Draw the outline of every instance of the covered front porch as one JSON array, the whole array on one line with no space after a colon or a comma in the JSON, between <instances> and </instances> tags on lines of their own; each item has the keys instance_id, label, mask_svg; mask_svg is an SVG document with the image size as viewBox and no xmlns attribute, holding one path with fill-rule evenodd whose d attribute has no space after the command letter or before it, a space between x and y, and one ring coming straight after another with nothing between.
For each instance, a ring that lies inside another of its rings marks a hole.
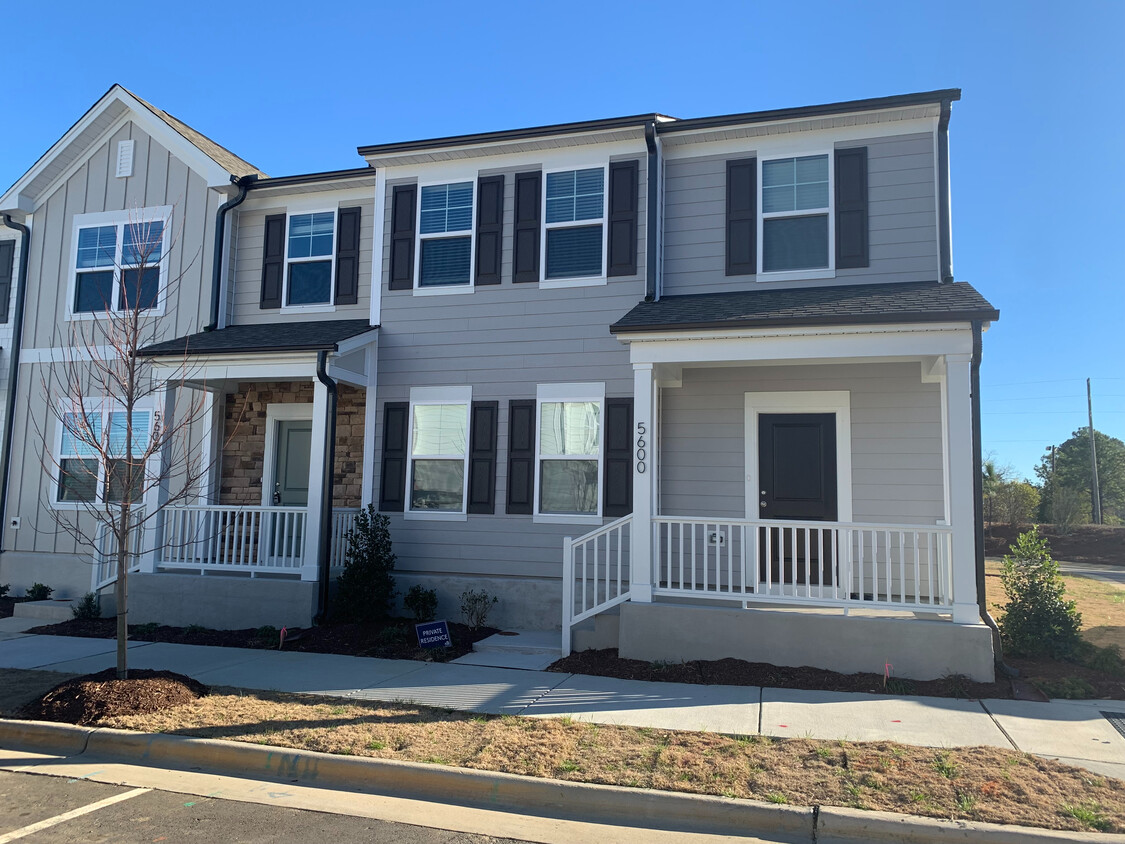
<instances>
[{"instance_id":1,"label":"covered front porch","mask_svg":"<svg viewBox=\"0 0 1125 844\"><path fill-rule=\"evenodd\" d=\"M898 675L923 679L953 672L991 680L991 633L978 608L973 391L975 333L971 324L929 321L921 324L634 331L618 337L629 344L634 371L633 512L584 536L564 542L563 650L617 646L622 657L655 660L739 658L778 664L881 672L888 663Z\"/></svg>"}]
</instances>

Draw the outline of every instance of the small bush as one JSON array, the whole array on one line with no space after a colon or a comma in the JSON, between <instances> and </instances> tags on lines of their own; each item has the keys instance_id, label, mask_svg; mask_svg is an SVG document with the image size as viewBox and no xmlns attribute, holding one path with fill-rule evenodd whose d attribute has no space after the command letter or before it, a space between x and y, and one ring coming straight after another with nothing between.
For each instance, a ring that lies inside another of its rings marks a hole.
<instances>
[{"instance_id":1,"label":"small bush","mask_svg":"<svg viewBox=\"0 0 1125 844\"><path fill-rule=\"evenodd\" d=\"M72 613L74 618L78 620L90 620L99 619L101 616L100 600L97 594L93 592L88 592L78 604L72 608Z\"/></svg>"},{"instance_id":2,"label":"small bush","mask_svg":"<svg viewBox=\"0 0 1125 844\"><path fill-rule=\"evenodd\" d=\"M1074 601L1065 599L1065 586L1059 575L1058 565L1051 556L1048 544L1039 534L1036 526L1020 535L1011 549L1012 554L1004 557L1002 580L1008 599L999 626L1006 645L1014 653L1029 656L1045 655L1064 659L1072 656L1080 644L1081 616Z\"/></svg>"},{"instance_id":3,"label":"small bush","mask_svg":"<svg viewBox=\"0 0 1125 844\"><path fill-rule=\"evenodd\" d=\"M1120 647L1115 644L1101 647L1082 641L1075 654L1075 659L1082 665L1091 669L1107 674L1119 676L1125 676L1125 659L1123 659Z\"/></svg>"},{"instance_id":4,"label":"small bush","mask_svg":"<svg viewBox=\"0 0 1125 844\"><path fill-rule=\"evenodd\" d=\"M438 598L435 589L426 589L419 585L414 585L407 593L403 600L404 605L413 615L416 621L420 623L432 621L436 618Z\"/></svg>"},{"instance_id":5,"label":"small bush","mask_svg":"<svg viewBox=\"0 0 1125 844\"><path fill-rule=\"evenodd\" d=\"M382 623L389 617L392 600L396 593L392 573L396 561L391 542L388 517L376 512L373 504L358 513L354 527L348 531L344 571L339 577L336 608L341 618L347 621Z\"/></svg>"},{"instance_id":6,"label":"small bush","mask_svg":"<svg viewBox=\"0 0 1125 844\"><path fill-rule=\"evenodd\" d=\"M255 637L264 642L269 644L273 644L279 641L280 632L277 628L271 625L263 625L255 630Z\"/></svg>"},{"instance_id":7,"label":"small bush","mask_svg":"<svg viewBox=\"0 0 1125 844\"><path fill-rule=\"evenodd\" d=\"M461 603L460 607L467 626L474 631L483 627L492 608L499 600L494 596L490 596L486 590L469 590L462 593L460 597Z\"/></svg>"},{"instance_id":8,"label":"small bush","mask_svg":"<svg viewBox=\"0 0 1125 844\"><path fill-rule=\"evenodd\" d=\"M150 622L131 626L130 635L136 637L143 638L152 636L156 632L160 625L155 622Z\"/></svg>"},{"instance_id":9,"label":"small bush","mask_svg":"<svg viewBox=\"0 0 1125 844\"><path fill-rule=\"evenodd\" d=\"M10 589L10 584L0 584L0 598L5 597L8 593Z\"/></svg>"},{"instance_id":10,"label":"small bush","mask_svg":"<svg viewBox=\"0 0 1125 844\"><path fill-rule=\"evenodd\" d=\"M1096 689L1084 679L1072 677L1068 677L1053 681L1036 681L1035 683L1049 698L1060 699L1090 699L1096 697Z\"/></svg>"},{"instance_id":11,"label":"small bush","mask_svg":"<svg viewBox=\"0 0 1125 844\"><path fill-rule=\"evenodd\" d=\"M49 599L54 589L41 583L36 582L27 590L26 595L30 601L41 601Z\"/></svg>"}]
</instances>

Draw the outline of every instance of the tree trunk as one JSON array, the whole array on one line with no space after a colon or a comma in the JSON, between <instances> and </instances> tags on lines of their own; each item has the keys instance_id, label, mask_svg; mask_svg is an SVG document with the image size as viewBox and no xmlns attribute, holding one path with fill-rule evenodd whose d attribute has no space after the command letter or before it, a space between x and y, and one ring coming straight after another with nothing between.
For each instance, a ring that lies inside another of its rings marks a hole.
<instances>
[{"instance_id":1,"label":"tree trunk","mask_svg":"<svg viewBox=\"0 0 1125 844\"><path fill-rule=\"evenodd\" d=\"M127 652L128 633L127 628L127 594L129 523L129 512L127 507L122 507L116 532L117 542L116 554L117 568L117 578L115 583L116 613L117 680L128 679Z\"/></svg>"}]
</instances>

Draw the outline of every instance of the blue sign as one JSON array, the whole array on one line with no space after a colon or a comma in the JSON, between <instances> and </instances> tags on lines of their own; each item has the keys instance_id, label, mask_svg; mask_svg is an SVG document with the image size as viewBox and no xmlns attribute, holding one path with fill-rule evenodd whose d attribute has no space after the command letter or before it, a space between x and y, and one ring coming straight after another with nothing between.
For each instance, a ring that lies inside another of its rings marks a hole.
<instances>
[{"instance_id":1,"label":"blue sign","mask_svg":"<svg viewBox=\"0 0 1125 844\"><path fill-rule=\"evenodd\" d=\"M443 620L419 624L415 625L419 645L423 648L452 647L452 641L447 622Z\"/></svg>"}]
</instances>

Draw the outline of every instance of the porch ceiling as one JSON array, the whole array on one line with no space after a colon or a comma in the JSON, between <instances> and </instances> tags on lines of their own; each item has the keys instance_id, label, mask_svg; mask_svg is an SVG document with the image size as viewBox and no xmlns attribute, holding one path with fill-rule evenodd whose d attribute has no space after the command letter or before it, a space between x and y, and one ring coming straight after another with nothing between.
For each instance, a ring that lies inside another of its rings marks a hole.
<instances>
[{"instance_id":1,"label":"porch ceiling","mask_svg":"<svg viewBox=\"0 0 1125 844\"><path fill-rule=\"evenodd\" d=\"M340 344L369 332L374 336L379 326L372 326L367 319L275 323L233 326L209 332L202 332L149 346L137 352L141 356L150 357L242 354L317 351L339 351Z\"/></svg>"},{"instance_id":2,"label":"porch ceiling","mask_svg":"<svg viewBox=\"0 0 1125 844\"><path fill-rule=\"evenodd\" d=\"M716 329L767 328L787 326L848 325L902 323L992 321L999 319L999 312L968 283L941 284L934 282L919 282L789 288L663 297L657 301L640 303L611 326L611 332L618 335L640 332Z\"/></svg>"}]
</instances>

